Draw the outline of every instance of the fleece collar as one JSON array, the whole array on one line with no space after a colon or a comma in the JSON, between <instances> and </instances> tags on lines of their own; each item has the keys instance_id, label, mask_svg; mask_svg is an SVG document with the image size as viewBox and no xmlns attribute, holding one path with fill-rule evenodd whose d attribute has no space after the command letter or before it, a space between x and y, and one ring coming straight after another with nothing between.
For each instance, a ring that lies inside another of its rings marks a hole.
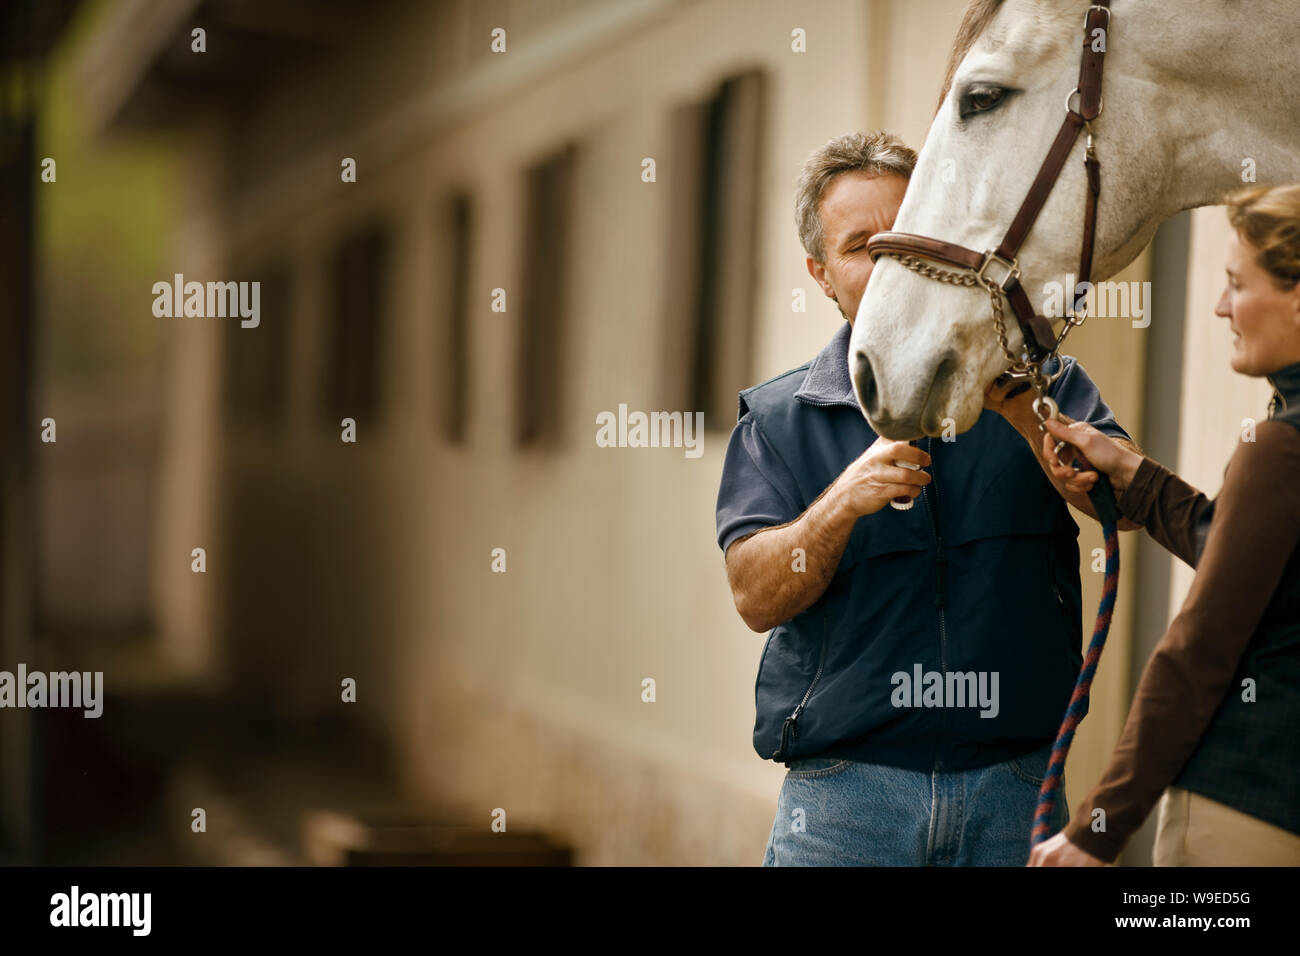
<instances>
[{"instance_id":1,"label":"fleece collar","mask_svg":"<svg viewBox=\"0 0 1300 956\"><path fill-rule=\"evenodd\" d=\"M857 408L858 404L853 388L848 366L848 352L852 326L844 320L833 338L812 361L801 386L795 394L795 399L813 405L844 405Z\"/></svg>"}]
</instances>

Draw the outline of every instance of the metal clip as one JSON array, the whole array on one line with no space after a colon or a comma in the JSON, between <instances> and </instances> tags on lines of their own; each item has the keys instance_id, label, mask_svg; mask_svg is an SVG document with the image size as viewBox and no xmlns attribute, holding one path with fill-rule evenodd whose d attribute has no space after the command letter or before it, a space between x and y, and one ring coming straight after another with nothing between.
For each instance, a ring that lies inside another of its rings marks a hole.
<instances>
[{"instance_id":1,"label":"metal clip","mask_svg":"<svg viewBox=\"0 0 1300 956\"><path fill-rule=\"evenodd\" d=\"M1067 113L1074 113L1082 117L1081 111L1071 108L1071 100L1077 95L1081 96L1081 92L1077 86L1067 96L1065 100L1065 109ZM1097 112L1093 119L1102 114L1104 107L1104 95L1098 97ZM1084 120L1085 126L1091 121Z\"/></svg>"},{"instance_id":2,"label":"metal clip","mask_svg":"<svg viewBox=\"0 0 1300 956\"><path fill-rule=\"evenodd\" d=\"M1111 20L1111 10L1108 6L1104 6L1094 3L1085 10L1084 19L1084 27L1087 28L1090 15L1094 9L1101 9L1106 15L1106 21L1103 29L1109 32Z\"/></svg>"},{"instance_id":3,"label":"metal clip","mask_svg":"<svg viewBox=\"0 0 1300 956\"><path fill-rule=\"evenodd\" d=\"M995 250L986 250L984 254L985 258L976 272L976 280L987 287L991 283L1005 293L1007 289L1017 281L1020 275L1018 259L1007 260L998 255ZM992 279L984 274L992 262L996 262L1007 271L1000 282Z\"/></svg>"},{"instance_id":4,"label":"metal clip","mask_svg":"<svg viewBox=\"0 0 1300 956\"><path fill-rule=\"evenodd\" d=\"M1056 402L1049 396L1045 394L1041 394L1034 399L1032 407L1040 422L1040 429L1044 426L1041 424L1050 418L1053 419L1057 418L1059 414L1059 408ZM1045 414L1044 407L1048 410Z\"/></svg>"}]
</instances>

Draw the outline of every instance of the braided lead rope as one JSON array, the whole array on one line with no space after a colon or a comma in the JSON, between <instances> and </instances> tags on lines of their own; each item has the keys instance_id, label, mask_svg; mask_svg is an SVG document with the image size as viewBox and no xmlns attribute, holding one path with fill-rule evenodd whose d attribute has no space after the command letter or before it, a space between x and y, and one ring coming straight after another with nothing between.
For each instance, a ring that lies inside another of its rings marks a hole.
<instances>
[{"instance_id":1,"label":"braided lead rope","mask_svg":"<svg viewBox=\"0 0 1300 956\"><path fill-rule=\"evenodd\" d=\"M1031 847L1036 846L1051 836L1049 820L1054 810L1066 760L1076 729L1088 711L1090 689L1110 627L1116 600L1119 570L1119 551L1117 525L1119 515L1112 486L1104 473L1098 472L1098 480L1089 495L1103 528L1106 556L1104 582L1095 627L1073 694L1054 743L1048 767L1039 795L1031 836ZM1076 468L1085 463L1076 458L1074 464Z\"/></svg>"}]
</instances>

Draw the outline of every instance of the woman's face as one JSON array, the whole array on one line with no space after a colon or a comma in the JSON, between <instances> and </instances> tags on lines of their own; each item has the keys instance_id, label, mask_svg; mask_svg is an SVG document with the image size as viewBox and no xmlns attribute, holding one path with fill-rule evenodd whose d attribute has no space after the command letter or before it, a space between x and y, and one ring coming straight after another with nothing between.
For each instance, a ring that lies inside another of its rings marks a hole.
<instances>
[{"instance_id":1,"label":"woman's face","mask_svg":"<svg viewBox=\"0 0 1300 956\"><path fill-rule=\"evenodd\" d=\"M1257 249L1244 241L1234 229L1229 238L1226 253L1227 284L1215 310L1216 315L1228 319L1234 336L1231 357L1231 367L1238 373L1257 377L1267 375L1300 360L1300 283L1288 290L1279 289L1272 276L1256 262Z\"/></svg>"}]
</instances>

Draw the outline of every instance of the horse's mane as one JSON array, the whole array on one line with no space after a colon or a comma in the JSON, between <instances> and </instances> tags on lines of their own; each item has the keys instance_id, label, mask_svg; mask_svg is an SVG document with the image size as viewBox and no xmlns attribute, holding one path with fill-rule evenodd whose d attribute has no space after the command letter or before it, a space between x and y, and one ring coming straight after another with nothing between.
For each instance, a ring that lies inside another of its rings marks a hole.
<instances>
[{"instance_id":1,"label":"horse's mane","mask_svg":"<svg viewBox=\"0 0 1300 956\"><path fill-rule=\"evenodd\" d=\"M941 107L950 89L955 72L977 39L983 32L1001 8L1003 0L970 0L962 19L949 57L942 89L936 111Z\"/></svg>"}]
</instances>

